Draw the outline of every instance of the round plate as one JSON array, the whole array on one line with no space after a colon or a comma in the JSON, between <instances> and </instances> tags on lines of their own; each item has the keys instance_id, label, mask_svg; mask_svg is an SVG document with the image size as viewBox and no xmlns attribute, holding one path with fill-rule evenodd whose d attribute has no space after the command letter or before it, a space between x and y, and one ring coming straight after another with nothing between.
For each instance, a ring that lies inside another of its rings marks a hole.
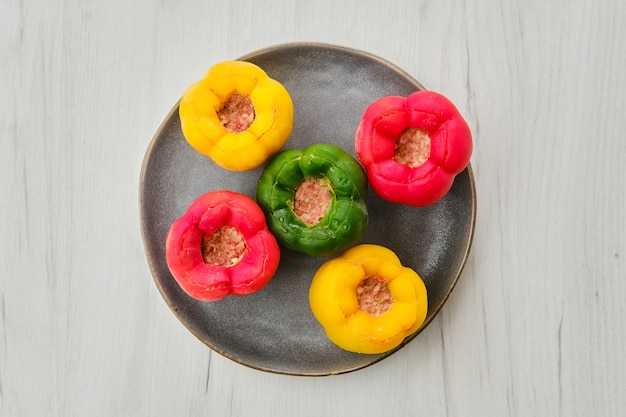
<instances>
[{"instance_id":1,"label":"round plate","mask_svg":"<svg viewBox=\"0 0 626 417\"><path fill-rule=\"evenodd\" d=\"M295 375L329 375L357 370L377 362L395 352L415 337L419 331L394 350L384 354L368 355L347 352L332 344L310 311L308 300L309 285L314 273L325 260L282 249L280 266L270 283L261 291L246 297L230 296L223 300L211 303L194 300L183 292L170 273L166 262L165 247L166 236L172 223L183 214L194 199L210 190L225 189L242 193L254 198L256 183L264 167L244 172L233 172L221 168L189 146L182 135L177 103L155 135L146 153L141 172L139 197L142 236L149 265L159 291L178 319L199 339L216 352L241 364L264 371ZM286 87L292 98L295 110L293 133L284 148L302 149L314 143L334 143L354 156L354 134L366 107L378 98L389 95L406 96L423 87L400 68L380 58L364 52L326 44L292 43L264 49L239 58L255 63ZM367 230L362 242L383 245L396 252L403 264L412 268L424 279L428 291L429 309L426 320L420 331L430 323L446 301L460 276L470 249L475 225L476 203L473 174L470 166L456 178L451 191L435 205L421 209L387 203L371 191L366 202L370 218Z\"/></svg>"}]
</instances>

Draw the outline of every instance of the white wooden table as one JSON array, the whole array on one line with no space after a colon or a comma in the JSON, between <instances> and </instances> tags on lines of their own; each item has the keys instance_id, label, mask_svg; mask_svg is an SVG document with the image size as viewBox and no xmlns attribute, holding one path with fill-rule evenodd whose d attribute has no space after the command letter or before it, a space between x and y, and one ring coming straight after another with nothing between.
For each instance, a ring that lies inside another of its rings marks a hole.
<instances>
[{"instance_id":1,"label":"white wooden table","mask_svg":"<svg viewBox=\"0 0 626 417\"><path fill-rule=\"evenodd\" d=\"M333 416L337 415L508 416L622 416L626 407L626 303L626 138L626 4L621 1L375 1L160 1L6 0L0 3L0 250L0 416ZM441 92L456 103L474 131L475 147L472 159L478 196L478 217L472 253L457 288L433 323L405 348L372 367L344 375L315 378L278 375L250 369L209 350L181 325L160 296L147 265L139 230L138 181L143 156L155 130L185 89L211 65L270 45L293 41L327 42L369 51L397 64L430 89Z\"/></svg>"}]
</instances>

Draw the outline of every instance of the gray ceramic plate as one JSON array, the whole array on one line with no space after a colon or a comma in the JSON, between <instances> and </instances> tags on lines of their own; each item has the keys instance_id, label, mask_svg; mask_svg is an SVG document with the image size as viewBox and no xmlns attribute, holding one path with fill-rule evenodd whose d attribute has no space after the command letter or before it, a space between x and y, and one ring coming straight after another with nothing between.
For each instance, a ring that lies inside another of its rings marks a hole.
<instances>
[{"instance_id":1,"label":"gray ceramic plate","mask_svg":"<svg viewBox=\"0 0 626 417\"><path fill-rule=\"evenodd\" d=\"M139 196L142 234L148 262L158 289L178 319L199 339L215 351L243 365L270 372L297 375L330 375L357 370L380 361L409 342L417 333L393 351L376 355L353 354L340 349L327 340L323 330L313 317L308 304L308 291L311 277L324 260L283 249L279 269L269 284L258 293L245 297L230 297L215 303L201 302L188 297L175 282L168 269L165 256L165 241L170 225L183 214L194 199L209 190L228 189L254 197L256 182L263 168L245 172L233 172L222 169L190 147L182 136L177 104L156 133L146 153L141 173ZM405 72L387 61L367 53L325 44L293 43L263 49L240 58L255 63L285 86L293 99L295 113L293 133L285 147L300 149L314 143L332 143L342 147L354 156L354 134L363 112L370 103L385 95L407 95L423 87ZM367 201L370 221L362 243L376 243L393 249L404 263L422 275L428 290L429 312L422 329L428 325L443 306L459 278L469 253L475 224L476 202L472 171L470 166L457 177L451 190L440 202L428 208L419 209L386 203L371 191Z\"/></svg>"}]
</instances>

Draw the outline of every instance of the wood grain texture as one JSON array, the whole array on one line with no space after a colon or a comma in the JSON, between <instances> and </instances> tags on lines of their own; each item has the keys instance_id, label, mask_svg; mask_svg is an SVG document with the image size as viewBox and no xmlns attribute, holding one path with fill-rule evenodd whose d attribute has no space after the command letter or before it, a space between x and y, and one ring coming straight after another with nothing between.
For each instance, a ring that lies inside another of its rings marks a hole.
<instances>
[{"instance_id":1,"label":"wood grain texture","mask_svg":"<svg viewBox=\"0 0 626 417\"><path fill-rule=\"evenodd\" d=\"M249 1L52 1L4 0L0 5L0 229L0 416L65 416L274 415L278 416L393 415L621 416L626 406L626 306L626 243L625 130L626 7L622 1L569 2L553 1L504 2L469 0L461 2L407 1ZM255 371L229 361L203 346L176 320L153 285L140 238L137 196L140 166L151 136L185 89L217 61L231 59L268 45L292 41L321 41L367 50L400 65L427 87L447 95L465 115L475 135L474 170L478 195L478 219L472 254L458 286L437 319L407 347L378 364L354 373L328 378L287 377Z\"/></svg>"}]
</instances>

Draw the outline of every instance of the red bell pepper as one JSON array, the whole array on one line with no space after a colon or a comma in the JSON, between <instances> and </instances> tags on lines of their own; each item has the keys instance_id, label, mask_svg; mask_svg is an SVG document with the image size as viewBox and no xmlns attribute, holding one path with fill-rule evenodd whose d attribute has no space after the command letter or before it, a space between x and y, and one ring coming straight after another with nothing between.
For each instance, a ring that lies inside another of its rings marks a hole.
<instances>
[{"instance_id":1,"label":"red bell pepper","mask_svg":"<svg viewBox=\"0 0 626 417\"><path fill-rule=\"evenodd\" d=\"M468 165L472 152L472 137L469 127L455 106L446 97L431 91L418 91L406 97L392 96L384 97L371 104L365 111L355 136L355 146L357 157L365 168L370 185L379 196L391 202L419 207L423 207L436 203L449 191L456 176ZM409 143L408 148L402 142Z\"/></svg>"},{"instance_id":2,"label":"red bell pepper","mask_svg":"<svg viewBox=\"0 0 626 417\"><path fill-rule=\"evenodd\" d=\"M243 194L220 190L209 192L197 198L189 207L186 213L172 224L166 240L166 257L168 266L173 276L184 291L193 298L205 301L214 301L222 299L230 294L242 296L256 292L265 286L273 276L279 264L280 252L276 239L268 230L263 212L254 200Z\"/></svg>"}]
</instances>

